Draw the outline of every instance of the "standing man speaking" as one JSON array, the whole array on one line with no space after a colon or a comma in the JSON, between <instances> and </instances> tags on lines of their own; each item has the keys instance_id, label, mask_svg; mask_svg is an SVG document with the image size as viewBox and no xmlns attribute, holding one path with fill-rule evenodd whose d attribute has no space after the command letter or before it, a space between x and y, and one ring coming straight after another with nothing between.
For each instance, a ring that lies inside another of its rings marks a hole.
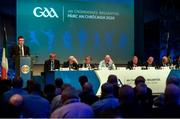
<instances>
[{"instance_id":1,"label":"standing man speaking","mask_svg":"<svg viewBox=\"0 0 180 119\"><path fill-rule=\"evenodd\" d=\"M19 36L18 39L18 44L13 47L11 52L11 56L15 62L15 64L16 76L20 76L20 57L25 56L30 56L30 52L29 47L25 46L24 43L24 37L23 36Z\"/></svg>"}]
</instances>

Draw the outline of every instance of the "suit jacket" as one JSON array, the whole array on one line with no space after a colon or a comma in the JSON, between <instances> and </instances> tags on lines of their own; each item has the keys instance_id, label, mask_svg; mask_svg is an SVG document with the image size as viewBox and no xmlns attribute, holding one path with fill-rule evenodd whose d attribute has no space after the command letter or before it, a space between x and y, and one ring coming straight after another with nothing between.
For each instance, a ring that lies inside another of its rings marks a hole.
<instances>
[{"instance_id":1,"label":"suit jacket","mask_svg":"<svg viewBox=\"0 0 180 119\"><path fill-rule=\"evenodd\" d=\"M13 68L14 67L16 72L16 76L20 76L20 49L18 45L14 46L11 50L11 54L10 57L13 58L13 66L14 64ZM24 56L30 56L30 52L29 47L28 47L24 45L23 47L24 49Z\"/></svg>"},{"instance_id":2,"label":"suit jacket","mask_svg":"<svg viewBox=\"0 0 180 119\"><path fill-rule=\"evenodd\" d=\"M156 67L156 64L153 62L150 66L146 61L143 65L147 67L145 68L150 67Z\"/></svg>"},{"instance_id":3,"label":"suit jacket","mask_svg":"<svg viewBox=\"0 0 180 119\"><path fill-rule=\"evenodd\" d=\"M18 45L17 45L13 47L11 53L11 57L14 58L18 56L19 58L20 54L20 49ZM30 54L30 52L29 47L28 47L24 45L23 48L24 46L24 56L29 56Z\"/></svg>"},{"instance_id":4,"label":"suit jacket","mask_svg":"<svg viewBox=\"0 0 180 119\"><path fill-rule=\"evenodd\" d=\"M23 96L23 103L21 107L22 111L21 110L23 117L24 118L31 118L29 117L34 118L49 118L50 114L50 105L48 100L44 98L37 94L33 94L29 95Z\"/></svg>"},{"instance_id":5,"label":"suit jacket","mask_svg":"<svg viewBox=\"0 0 180 119\"><path fill-rule=\"evenodd\" d=\"M159 67L166 67L171 66L171 63L164 64L161 62L160 61Z\"/></svg>"},{"instance_id":6,"label":"suit jacket","mask_svg":"<svg viewBox=\"0 0 180 119\"><path fill-rule=\"evenodd\" d=\"M51 60L49 59L50 60L46 60L44 64L44 71L46 72L51 70ZM54 69L52 70L59 69L60 65L60 61L55 59L54 62Z\"/></svg>"},{"instance_id":7,"label":"suit jacket","mask_svg":"<svg viewBox=\"0 0 180 119\"><path fill-rule=\"evenodd\" d=\"M100 69L104 68L108 68L110 70L115 70L116 68L115 63L114 65L113 61L110 61L107 65L103 59L99 64L98 68Z\"/></svg>"},{"instance_id":8,"label":"suit jacket","mask_svg":"<svg viewBox=\"0 0 180 119\"><path fill-rule=\"evenodd\" d=\"M173 62L173 65L175 65L175 68L180 68L180 62L176 60L176 61Z\"/></svg>"},{"instance_id":9,"label":"suit jacket","mask_svg":"<svg viewBox=\"0 0 180 119\"><path fill-rule=\"evenodd\" d=\"M94 64L90 64L91 69L94 69L95 67L95 65ZM83 64L84 69L85 68L88 68L87 64Z\"/></svg>"},{"instance_id":10,"label":"suit jacket","mask_svg":"<svg viewBox=\"0 0 180 119\"><path fill-rule=\"evenodd\" d=\"M69 66L69 68L77 70L79 67L80 66L76 63L73 63L71 66L68 61L66 62L64 62L63 65L64 68L68 68Z\"/></svg>"},{"instance_id":11,"label":"suit jacket","mask_svg":"<svg viewBox=\"0 0 180 119\"><path fill-rule=\"evenodd\" d=\"M129 61L127 67L128 69L132 69L134 66L133 65L133 61ZM137 66L141 66L140 62L138 60Z\"/></svg>"}]
</instances>

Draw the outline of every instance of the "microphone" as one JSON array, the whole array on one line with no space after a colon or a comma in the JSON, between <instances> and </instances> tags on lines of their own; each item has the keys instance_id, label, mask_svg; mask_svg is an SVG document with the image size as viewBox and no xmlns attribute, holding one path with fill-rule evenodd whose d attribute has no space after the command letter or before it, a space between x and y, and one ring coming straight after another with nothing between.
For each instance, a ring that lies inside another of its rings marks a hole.
<instances>
[{"instance_id":1,"label":"microphone","mask_svg":"<svg viewBox=\"0 0 180 119\"><path fill-rule=\"evenodd\" d=\"M106 67L109 67L109 63L106 63Z\"/></svg>"},{"instance_id":2,"label":"microphone","mask_svg":"<svg viewBox=\"0 0 180 119\"><path fill-rule=\"evenodd\" d=\"M123 84L119 78L118 80L121 86L123 86Z\"/></svg>"}]
</instances>

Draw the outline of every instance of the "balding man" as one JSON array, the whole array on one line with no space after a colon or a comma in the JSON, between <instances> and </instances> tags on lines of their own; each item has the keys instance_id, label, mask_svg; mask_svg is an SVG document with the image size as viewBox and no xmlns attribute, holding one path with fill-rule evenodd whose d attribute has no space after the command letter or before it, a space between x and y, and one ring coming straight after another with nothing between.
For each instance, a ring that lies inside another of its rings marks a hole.
<instances>
[{"instance_id":1,"label":"balding man","mask_svg":"<svg viewBox=\"0 0 180 119\"><path fill-rule=\"evenodd\" d=\"M163 56L162 59L162 61L160 65L162 67L166 67L171 65L167 56Z\"/></svg>"},{"instance_id":2,"label":"balding man","mask_svg":"<svg viewBox=\"0 0 180 119\"><path fill-rule=\"evenodd\" d=\"M141 64L138 57L137 56L133 56L132 60L128 62L127 68L129 69L133 69L133 67L137 67L142 65Z\"/></svg>"},{"instance_id":3,"label":"balding man","mask_svg":"<svg viewBox=\"0 0 180 119\"><path fill-rule=\"evenodd\" d=\"M23 79L19 77L15 77L12 81L12 86L14 87L9 90L3 93L3 100L6 102L8 102L11 96L15 95L13 94L18 94L23 96L28 94L28 92L24 90L23 91L22 85L23 87Z\"/></svg>"},{"instance_id":4,"label":"balding man","mask_svg":"<svg viewBox=\"0 0 180 119\"><path fill-rule=\"evenodd\" d=\"M4 107L4 112L2 112L0 113L4 115L1 117L6 118L20 118L21 116L21 109L23 101L23 97L22 96L18 94L13 94L15 95L12 95L8 101L8 105L7 103Z\"/></svg>"},{"instance_id":5,"label":"balding man","mask_svg":"<svg viewBox=\"0 0 180 119\"><path fill-rule=\"evenodd\" d=\"M10 97L12 98L10 98L9 103L15 106L20 106L21 105L23 101L23 97L21 95L17 94L14 95Z\"/></svg>"},{"instance_id":6,"label":"balding man","mask_svg":"<svg viewBox=\"0 0 180 119\"><path fill-rule=\"evenodd\" d=\"M45 72L50 71L57 69L59 69L60 65L60 61L56 59L56 54L52 53L49 55L49 59L45 61L44 68L44 70Z\"/></svg>"},{"instance_id":7,"label":"balding man","mask_svg":"<svg viewBox=\"0 0 180 119\"><path fill-rule=\"evenodd\" d=\"M22 113L21 113L24 119L25 118L49 118L50 114L50 105L49 101L41 96L41 85L37 83L38 84L34 84L33 88L32 86L32 91L30 95L23 96L23 103L21 109L22 109Z\"/></svg>"},{"instance_id":8,"label":"balding man","mask_svg":"<svg viewBox=\"0 0 180 119\"><path fill-rule=\"evenodd\" d=\"M155 67L154 58L151 56L149 57L148 58L144 64L145 67L146 65L146 68L151 67Z\"/></svg>"},{"instance_id":9,"label":"balding man","mask_svg":"<svg viewBox=\"0 0 180 119\"><path fill-rule=\"evenodd\" d=\"M102 60L99 64L99 69L108 68L110 70L115 70L116 68L116 67L110 55L106 55L104 58L104 60Z\"/></svg>"},{"instance_id":10,"label":"balding man","mask_svg":"<svg viewBox=\"0 0 180 119\"><path fill-rule=\"evenodd\" d=\"M61 99L63 106L59 108L58 108L51 114L51 118L92 118L94 115L92 108L88 105L84 103L80 102L80 101L77 91L73 88L69 88L64 90L63 91L61 95Z\"/></svg>"}]
</instances>

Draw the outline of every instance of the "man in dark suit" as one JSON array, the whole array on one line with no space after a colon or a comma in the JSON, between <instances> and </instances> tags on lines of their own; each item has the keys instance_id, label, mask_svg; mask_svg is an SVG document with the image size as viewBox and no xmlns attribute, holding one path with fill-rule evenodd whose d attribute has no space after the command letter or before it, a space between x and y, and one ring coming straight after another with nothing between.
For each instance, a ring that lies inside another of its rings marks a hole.
<instances>
[{"instance_id":1,"label":"man in dark suit","mask_svg":"<svg viewBox=\"0 0 180 119\"><path fill-rule=\"evenodd\" d=\"M162 58L162 62L161 62L159 67L167 67L171 66L171 64L169 58L167 56L163 56Z\"/></svg>"},{"instance_id":2,"label":"man in dark suit","mask_svg":"<svg viewBox=\"0 0 180 119\"><path fill-rule=\"evenodd\" d=\"M20 57L23 56L30 56L30 52L29 47L24 45L24 37L23 36L19 36L18 39L18 45L16 45L12 48L11 52L11 56L13 59L15 65L16 75L16 76L20 76Z\"/></svg>"},{"instance_id":3,"label":"man in dark suit","mask_svg":"<svg viewBox=\"0 0 180 119\"><path fill-rule=\"evenodd\" d=\"M175 62L174 60L173 64L177 70L178 69L180 68L180 56L177 56Z\"/></svg>"},{"instance_id":4,"label":"man in dark suit","mask_svg":"<svg viewBox=\"0 0 180 119\"><path fill-rule=\"evenodd\" d=\"M60 61L56 59L56 54L52 53L49 55L49 59L45 61L44 68L44 70L45 72L57 69L59 69L60 65Z\"/></svg>"},{"instance_id":5,"label":"man in dark suit","mask_svg":"<svg viewBox=\"0 0 180 119\"><path fill-rule=\"evenodd\" d=\"M96 67L94 66L96 65L92 64L92 60L91 56L87 56L85 59L85 63L83 65L84 68L93 69Z\"/></svg>"},{"instance_id":6,"label":"man in dark suit","mask_svg":"<svg viewBox=\"0 0 180 119\"><path fill-rule=\"evenodd\" d=\"M25 46L24 43L24 37L23 36L19 36L18 39L18 45L14 46L11 53L13 53L11 55L13 58L23 56L29 56L30 54L30 52L29 47Z\"/></svg>"},{"instance_id":7,"label":"man in dark suit","mask_svg":"<svg viewBox=\"0 0 180 119\"><path fill-rule=\"evenodd\" d=\"M136 67L141 66L141 64L137 56L133 56L133 58L130 62L129 60L127 67L129 69L133 69L131 68Z\"/></svg>"},{"instance_id":8,"label":"man in dark suit","mask_svg":"<svg viewBox=\"0 0 180 119\"><path fill-rule=\"evenodd\" d=\"M156 66L154 62L154 59L151 55L150 58L149 56L147 60L144 64L144 65L146 68L151 67L155 67Z\"/></svg>"}]
</instances>

